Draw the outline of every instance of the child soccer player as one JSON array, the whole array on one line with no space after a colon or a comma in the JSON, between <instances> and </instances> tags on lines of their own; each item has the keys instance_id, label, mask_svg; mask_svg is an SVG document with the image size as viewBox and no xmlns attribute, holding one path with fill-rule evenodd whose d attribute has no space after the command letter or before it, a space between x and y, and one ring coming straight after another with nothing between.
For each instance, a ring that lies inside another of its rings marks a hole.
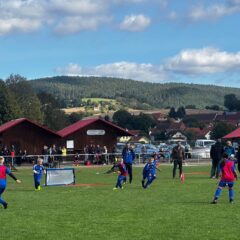
<instances>
[{"instance_id":1,"label":"child soccer player","mask_svg":"<svg viewBox=\"0 0 240 240\"><path fill-rule=\"evenodd\" d=\"M143 171L142 187L145 189L153 182L156 177L156 172L158 160L153 157L151 157L146 165L144 166ZM145 182L146 178L147 180L146 185Z\"/></svg>"},{"instance_id":2,"label":"child soccer player","mask_svg":"<svg viewBox=\"0 0 240 240\"><path fill-rule=\"evenodd\" d=\"M39 158L37 160L37 164L33 166L34 179L35 189L36 190L41 190L40 183L43 173L45 173L45 170L43 166L43 159Z\"/></svg>"},{"instance_id":3,"label":"child soccer player","mask_svg":"<svg viewBox=\"0 0 240 240\"><path fill-rule=\"evenodd\" d=\"M235 166L234 161L231 160L225 152L223 156L224 158L224 159L220 164L220 175L221 179L218 185L218 187L215 193L214 200L210 203L215 204L216 204L219 197L223 188L227 186L228 186L229 192L229 199L230 203L233 203L234 197L234 192L233 188L234 184L234 178L237 179L236 167Z\"/></svg>"},{"instance_id":4,"label":"child soccer player","mask_svg":"<svg viewBox=\"0 0 240 240\"><path fill-rule=\"evenodd\" d=\"M10 169L5 166L4 165L4 157L0 156L0 202L3 206L5 210L6 209L8 205L8 203L4 201L1 197L1 196L5 190L7 185L6 175L8 175L14 179L17 183L21 183L21 181L16 178L11 172Z\"/></svg>"},{"instance_id":5,"label":"child soccer player","mask_svg":"<svg viewBox=\"0 0 240 240\"><path fill-rule=\"evenodd\" d=\"M126 181L127 172L125 164L124 164L122 159L120 158L119 157L117 165L113 166L118 168L118 175L119 173L116 185L113 189L114 190L119 189L117 188L123 189L122 184L125 180Z\"/></svg>"}]
</instances>

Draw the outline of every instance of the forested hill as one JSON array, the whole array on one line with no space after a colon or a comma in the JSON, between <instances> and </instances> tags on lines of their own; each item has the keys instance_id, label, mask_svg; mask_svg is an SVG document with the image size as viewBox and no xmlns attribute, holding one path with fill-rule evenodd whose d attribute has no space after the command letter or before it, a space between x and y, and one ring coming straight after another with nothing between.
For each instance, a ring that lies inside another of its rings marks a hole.
<instances>
[{"instance_id":1,"label":"forested hill","mask_svg":"<svg viewBox=\"0 0 240 240\"><path fill-rule=\"evenodd\" d=\"M184 83L168 83L164 84L143 82L123 79L96 77L80 77L58 76L59 77L44 78L32 80L30 82L33 88L37 92L45 91L52 94L59 99L66 101L73 100L77 101L85 97L98 98L106 98L115 99L124 104L130 107L143 109L152 108L159 108L171 106L179 107L177 106L195 105L196 107L203 108L207 106L215 105L224 106L224 96L231 93L235 94L239 99L240 95L240 88L234 88L220 87L212 85L182 84Z\"/></svg>"}]
</instances>

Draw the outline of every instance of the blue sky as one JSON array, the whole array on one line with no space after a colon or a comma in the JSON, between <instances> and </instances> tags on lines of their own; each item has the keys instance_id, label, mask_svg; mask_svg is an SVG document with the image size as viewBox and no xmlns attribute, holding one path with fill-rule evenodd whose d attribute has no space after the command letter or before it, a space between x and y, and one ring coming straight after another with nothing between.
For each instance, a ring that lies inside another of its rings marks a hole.
<instances>
[{"instance_id":1,"label":"blue sky","mask_svg":"<svg viewBox=\"0 0 240 240\"><path fill-rule=\"evenodd\" d=\"M58 75L105 76L127 78L143 81L164 83L169 82L179 82L213 84L227 86L240 87L240 0L214 0L208 1L198 0L50 0L0 0L0 78L5 79L11 74L20 74L29 79Z\"/></svg>"}]
</instances>

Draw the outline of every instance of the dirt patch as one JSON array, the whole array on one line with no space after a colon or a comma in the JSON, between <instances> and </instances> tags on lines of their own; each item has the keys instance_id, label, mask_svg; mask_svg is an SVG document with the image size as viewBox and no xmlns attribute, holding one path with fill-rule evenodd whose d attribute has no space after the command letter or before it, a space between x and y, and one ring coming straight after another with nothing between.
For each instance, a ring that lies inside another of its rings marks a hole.
<instances>
[{"instance_id":1,"label":"dirt patch","mask_svg":"<svg viewBox=\"0 0 240 240\"><path fill-rule=\"evenodd\" d=\"M85 186L89 187L104 186L108 185L110 184L100 183L81 183L83 184L80 183L78 184L74 184L68 185L66 186L75 187L87 187Z\"/></svg>"},{"instance_id":2,"label":"dirt patch","mask_svg":"<svg viewBox=\"0 0 240 240\"><path fill-rule=\"evenodd\" d=\"M192 172L188 173L183 173L186 175L209 175L209 173L207 172Z\"/></svg>"}]
</instances>

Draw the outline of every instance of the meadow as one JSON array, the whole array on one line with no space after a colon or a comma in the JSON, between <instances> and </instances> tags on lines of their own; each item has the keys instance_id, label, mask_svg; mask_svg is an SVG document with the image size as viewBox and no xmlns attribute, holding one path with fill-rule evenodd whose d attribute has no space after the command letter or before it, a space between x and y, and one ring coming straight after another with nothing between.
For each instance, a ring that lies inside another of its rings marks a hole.
<instances>
[{"instance_id":1,"label":"meadow","mask_svg":"<svg viewBox=\"0 0 240 240\"><path fill-rule=\"evenodd\" d=\"M42 187L42 191L34 191L32 173L30 169L20 169L15 173L22 183L18 185L12 179L8 178L8 188L2 197L10 204L7 210L0 208L0 240L6 240L36 239L53 240L79 239L90 240L100 239L111 240L119 239L128 240L152 240L161 239L165 240L176 239L239 239L238 230L240 219L240 195L238 182L235 186L235 201L233 205L228 202L228 192L226 188L220 197L218 204L214 205L210 204L217 186L217 179L209 179L210 166L200 166L185 167L185 182L183 183L178 179L171 179L171 166L162 166L157 178L148 189L141 189L141 174L142 168L135 166L133 183L125 185L123 190L113 191L117 176L116 174L103 174L110 167L92 168L76 168L76 186Z\"/></svg>"}]
</instances>

